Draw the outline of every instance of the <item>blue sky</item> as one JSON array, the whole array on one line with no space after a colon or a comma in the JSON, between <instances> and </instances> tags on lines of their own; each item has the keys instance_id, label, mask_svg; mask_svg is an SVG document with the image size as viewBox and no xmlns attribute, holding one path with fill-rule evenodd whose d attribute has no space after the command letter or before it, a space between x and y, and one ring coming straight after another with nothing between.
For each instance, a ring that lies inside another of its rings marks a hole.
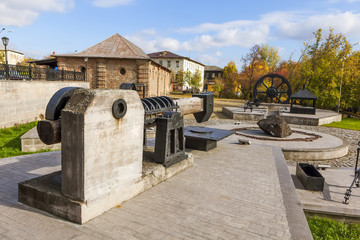
<instances>
[{"instance_id":1,"label":"blue sky","mask_svg":"<svg viewBox=\"0 0 360 240\"><path fill-rule=\"evenodd\" d=\"M343 33L352 44L360 41L360 0L324 0L280 1L260 0L256 1L230 0L215 1L187 0L88 0L0 0L0 27L7 28L0 35L10 37L9 48L22 52L27 56L40 59L54 52L58 54L72 53L76 50L81 51L117 33L123 36L137 45L147 53L166 50L188 57L208 65L215 65L223 67L232 59L241 68L240 58L248 53L251 47L257 44L268 44L279 49L282 59L287 60L293 54L295 60L299 54L305 41L311 41L313 32L320 28L326 31L332 26L336 32Z\"/></svg>"}]
</instances>

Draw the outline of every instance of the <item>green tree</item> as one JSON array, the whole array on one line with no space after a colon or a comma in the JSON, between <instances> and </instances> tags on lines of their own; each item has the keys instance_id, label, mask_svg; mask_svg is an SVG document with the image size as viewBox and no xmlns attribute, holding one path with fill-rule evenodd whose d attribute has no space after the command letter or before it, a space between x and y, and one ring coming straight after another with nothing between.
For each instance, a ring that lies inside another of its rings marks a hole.
<instances>
[{"instance_id":1,"label":"green tree","mask_svg":"<svg viewBox=\"0 0 360 240\"><path fill-rule=\"evenodd\" d=\"M214 89L216 93L217 98L218 97L222 97L222 93L224 88L224 83L222 78L219 78L215 77L214 80L215 84Z\"/></svg>"},{"instance_id":2,"label":"green tree","mask_svg":"<svg viewBox=\"0 0 360 240\"><path fill-rule=\"evenodd\" d=\"M185 73L184 71L184 81L190 86L192 74L191 73L188 69Z\"/></svg>"},{"instance_id":3,"label":"green tree","mask_svg":"<svg viewBox=\"0 0 360 240\"><path fill-rule=\"evenodd\" d=\"M265 62L269 70L269 72L276 72L274 71L278 68L280 61L281 63L281 58L279 54L279 50L277 48L270 46L266 44L262 44L259 50L260 59Z\"/></svg>"},{"instance_id":4,"label":"green tree","mask_svg":"<svg viewBox=\"0 0 360 240\"><path fill-rule=\"evenodd\" d=\"M359 84L360 74L360 52L356 51L349 55L343 62L342 80L341 103L341 107L344 109L351 108L352 111L356 112L360 107L360 88Z\"/></svg>"},{"instance_id":5,"label":"green tree","mask_svg":"<svg viewBox=\"0 0 360 240\"><path fill-rule=\"evenodd\" d=\"M344 35L334 33L333 29L330 28L329 34L324 38L322 34L322 29L317 30L314 34L315 42L311 44L307 43L304 44L304 50L302 51L301 62L296 74L299 78L298 85L295 86L295 90L298 90L302 84L306 84L307 88L315 94L318 98L318 106L323 107L333 108L338 104L340 86L343 79L345 83L348 78L348 74L344 74L343 69L343 64L348 61L348 56L351 52L351 46Z\"/></svg>"},{"instance_id":6,"label":"green tree","mask_svg":"<svg viewBox=\"0 0 360 240\"><path fill-rule=\"evenodd\" d=\"M180 70L175 76L175 81L176 85L181 87L185 85L186 82L185 77L185 72L182 70Z\"/></svg>"},{"instance_id":7,"label":"green tree","mask_svg":"<svg viewBox=\"0 0 360 240\"><path fill-rule=\"evenodd\" d=\"M197 69L194 74L189 74L191 75L190 77L190 81L188 83L189 86L193 89L197 91L200 90L200 89L202 85L202 81L201 81L202 79L201 72Z\"/></svg>"}]
</instances>

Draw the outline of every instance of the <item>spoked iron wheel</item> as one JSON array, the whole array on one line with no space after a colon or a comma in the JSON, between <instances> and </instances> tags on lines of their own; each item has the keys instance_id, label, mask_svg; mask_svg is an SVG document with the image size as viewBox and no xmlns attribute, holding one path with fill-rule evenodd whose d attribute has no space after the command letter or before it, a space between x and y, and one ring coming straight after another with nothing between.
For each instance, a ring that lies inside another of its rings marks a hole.
<instances>
[{"instance_id":1,"label":"spoked iron wheel","mask_svg":"<svg viewBox=\"0 0 360 240\"><path fill-rule=\"evenodd\" d=\"M284 77L278 74L268 74L261 77L255 84L253 92L254 99L263 102L277 102L283 104L289 103L292 92L290 84L288 80Z\"/></svg>"}]
</instances>

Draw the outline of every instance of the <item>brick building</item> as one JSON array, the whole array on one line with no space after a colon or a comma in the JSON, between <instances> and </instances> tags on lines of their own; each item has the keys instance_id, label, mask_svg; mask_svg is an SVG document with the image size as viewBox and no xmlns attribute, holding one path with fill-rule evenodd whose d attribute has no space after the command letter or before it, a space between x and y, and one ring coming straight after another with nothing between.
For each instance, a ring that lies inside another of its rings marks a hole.
<instances>
[{"instance_id":1,"label":"brick building","mask_svg":"<svg viewBox=\"0 0 360 240\"><path fill-rule=\"evenodd\" d=\"M148 97L167 95L170 90L170 85L171 71L150 59L141 49L117 33L109 38L79 53L55 55L58 69L80 71L85 72L86 80L90 82L90 88L107 88L118 89L122 83L137 83L145 86L146 92L145 96Z\"/></svg>"}]
</instances>

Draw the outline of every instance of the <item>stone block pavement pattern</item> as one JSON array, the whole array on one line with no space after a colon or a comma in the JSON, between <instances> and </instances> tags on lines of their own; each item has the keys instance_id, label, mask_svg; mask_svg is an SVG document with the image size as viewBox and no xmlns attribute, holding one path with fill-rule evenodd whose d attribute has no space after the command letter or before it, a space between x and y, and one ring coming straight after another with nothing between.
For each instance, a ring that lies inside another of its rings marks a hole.
<instances>
[{"instance_id":1,"label":"stone block pavement pattern","mask_svg":"<svg viewBox=\"0 0 360 240\"><path fill-rule=\"evenodd\" d=\"M233 135L219 142L217 148L208 152L192 151L195 157L195 165L181 173L112 209L82 225L74 224L52 216L46 213L21 204L17 202L17 183L35 177L60 170L60 152L54 152L0 159L0 239L312 239L302 210L290 216L288 208L284 202L283 190L279 180L277 164L274 159L274 148L255 144L248 146L237 144L237 136ZM293 231L294 223L300 225L299 230ZM295 209L301 205L295 201ZM287 172L286 162L283 158L283 163Z\"/></svg>"}]
</instances>

